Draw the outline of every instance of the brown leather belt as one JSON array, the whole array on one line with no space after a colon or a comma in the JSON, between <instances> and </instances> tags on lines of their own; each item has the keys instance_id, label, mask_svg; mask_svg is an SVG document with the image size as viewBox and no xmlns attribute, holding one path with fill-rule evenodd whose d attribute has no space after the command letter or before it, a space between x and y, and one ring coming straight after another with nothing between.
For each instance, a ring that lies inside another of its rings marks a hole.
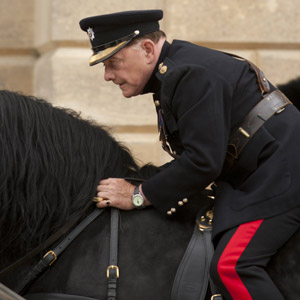
<instances>
[{"instance_id":1,"label":"brown leather belt","mask_svg":"<svg viewBox=\"0 0 300 300\"><path fill-rule=\"evenodd\" d=\"M286 105L291 104L290 100L281 92L278 90L276 90L264 96L262 100L251 110L241 122L238 126L238 129L231 135L229 140L227 153L232 159L237 159L239 155L243 149L256 132L262 127L264 123L274 115L280 113L284 110Z\"/></svg>"}]
</instances>

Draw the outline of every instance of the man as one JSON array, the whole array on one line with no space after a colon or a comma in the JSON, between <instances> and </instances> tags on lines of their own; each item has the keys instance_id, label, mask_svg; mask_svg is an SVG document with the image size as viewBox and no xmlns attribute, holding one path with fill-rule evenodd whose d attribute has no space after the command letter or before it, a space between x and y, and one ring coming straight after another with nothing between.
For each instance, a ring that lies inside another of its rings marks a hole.
<instances>
[{"instance_id":1,"label":"man","mask_svg":"<svg viewBox=\"0 0 300 300\"><path fill-rule=\"evenodd\" d=\"M112 206L127 210L152 205L167 217L176 217L186 213L189 207L199 199L199 193L212 182L216 183L215 213L213 227L213 239L216 249L211 268L211 276L220 289L225 299L284 299L264 269L270 258L299 228L300 216L299 178L300 160L294 160L300 150L300 114L282 94L278 93L254 65L246 61L221 52L176 40L170 45L159 28L159 21L164 14L159 10L145 11L132 11L92 17L81 20L80 27L89 34L93 51L90 66L102 62L105 68L104 78L119 86L124 96L128 98L140 94L153 93L164 148L177 159L162 167L161 172L144 182L137 188L122 179L106 179L101 181L97 189L100 200L98 207Z\"/></svg>"}]
</instances>

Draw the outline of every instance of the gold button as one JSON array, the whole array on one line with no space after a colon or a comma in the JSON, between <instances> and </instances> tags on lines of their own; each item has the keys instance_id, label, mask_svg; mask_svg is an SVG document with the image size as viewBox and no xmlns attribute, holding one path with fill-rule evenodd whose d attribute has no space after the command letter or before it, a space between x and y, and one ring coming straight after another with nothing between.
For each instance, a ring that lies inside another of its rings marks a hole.
<instances>
[{"instance_id":1,"label":"gold button","mask_svg":"<svg viewBox=\"0 0 300 300\"><path fill-rule=\"evenodd\" d=\"M160 101L156 100L154 101L155 105L156 106L160 106Z\"/></svg>"},{"instance_id":2,"label":"gold button","mask_svg":"<svg viewBox=\"0 0 300 300\"><path fill-rule=\"evenodd\" d=\"M178 201L178 205L181 206L185 205L184 204L183 201Z\"/></svg>"},{"instance_id":3,"label":"gold button","mask_svg":"<svg viewBox=\"0 0 300 300\"><path fill-rule=\"evenodd\" d=\"M175 208L171 208L171 212L174 213L176 212L176 209Z\"/></svg>"},{"instance_id":4,"label":"gold button","mask_svg":"<svg viewBox=\"0 0 300 300\"><path fill-rule=\"evenodd\" d=\"M163 74L167 72L167 66L163 66L165 65L161 66L160 70L158 71L162 74Z\"/></svg>"},{"instance_id":5,"label":"gold button","mask_svg":"<svg viewBox=\"0 0 300 300\"><path fill-rule=\"evenodd\" d=\"M187 203L188 201L187 197L186 199L185 197L182 201L184 202L182 203Z\"/></svg>"},{"instance_id":6,"label":"gold button","mask_svg":"<svg viewBox=\"0 0 300 300\"><path fill-rule=\"evenodd\" d=\"M172 215L172 213L173 212L169 211L168 210L167 215Z\"/></svg>"}]
</instances>

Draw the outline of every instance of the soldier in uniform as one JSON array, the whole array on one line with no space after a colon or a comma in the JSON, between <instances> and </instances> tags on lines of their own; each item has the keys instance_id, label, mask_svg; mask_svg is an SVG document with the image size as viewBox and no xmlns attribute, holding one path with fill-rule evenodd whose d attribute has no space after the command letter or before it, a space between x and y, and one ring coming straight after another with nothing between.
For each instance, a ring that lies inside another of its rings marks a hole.
<instances>
[{"instance_id":1,"label":"soldier in uniform","mask_svg":"<svg viewBox=\"0 0 300 300\"><path fill-rule=\"evenodd\" d=\"M185 41L175 40L170 44L166 40L165 34L159 30L159 21L164 16L162 10L129 11L86 18L80 21L81 29L87 32L91 42L93 52L89 65L103 63L105 70L104 79L118 85L126 98L152 92L157 113L163 146L175 159L161 168L161 172L136 187L123 179L111 178L100 181L97 189L100 200L98 207L110 206L128 210L153 205L157 211L171 218L189 214L187 209L199 200L199 193L214 181L216 197L214 205L213 238L215 253L211 265L211 277L221 290L224 299L268 299L279 300L283 297L264 269L273 254L298 230L300 221L300 160L295 159L300 151L300 118L298 110L266 79L261 71L252 63L225 53L199 46Z\"/></svg>"}]
</instances>

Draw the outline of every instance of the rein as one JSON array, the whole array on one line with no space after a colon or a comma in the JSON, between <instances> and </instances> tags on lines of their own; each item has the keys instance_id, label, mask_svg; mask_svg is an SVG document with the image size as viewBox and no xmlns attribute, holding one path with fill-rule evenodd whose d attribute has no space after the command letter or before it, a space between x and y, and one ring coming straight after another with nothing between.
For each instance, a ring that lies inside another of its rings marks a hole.
<instances>
[{"instance_id":1,"label":"rein","mask_svg":"<svg viewBox=\"0 0 300 300\"><path fill-rule=\"evenodd\" d=\"M38 263L33 266L24 279L20 282L14 290L20 295L24 294L31 284L49 267L56 261L58 257L70 244L85 228L101 214L104 212L104 209L99 209L97 208L89 215L70 232L53 250L49 250ZM111 223L110 246L109 264L107 268L108 288L107 296L108 296L107 300L115 300L117 296L117 279L119 278L118 257L118 238L119 216L119 210L115 208L111 208ZM8 273L28 260L62 236L68 229L72 228L71 224L68 224L57 232L47 240L45 244L36 248L27 255L8 267L0 273L1 276ZM74 225L73 221L72 225Z\"/></svg>"},{"instance_id":2,"label":"rein","mask_svg":"<svg viewBox=\"0 0 300 300\"><path fill-rule=\"evenodd\" d=\"M104 211L103 209L99 209L97 208L72 230L53 250L48 251L40 261L29 271L27 275L17 286L14 290L19 294L23 294L27 289L33 282L40 275L50 266L54 263L57 258L69 245L84 229ZM69 223L67 226L62 228L64 230L60 230L48 239L44 245L36 248L23 258L22 258L12 265L10 266L0 273L2 275L7 273L31 258L43 249L46 245L48 246L60 237L71 227ZM75 225L73 220L72 225Z\"/></svg>"},{"instance_id":3,"label":"rein","mask_svg":"<svg viewBox=\"0 0 300 300\"><path fill-rule=\"evenodd\" d=\"M38 246L24 256L22 257L12 264L8 266L3 270L0 273L0 278L6 275L14 270L18 267L24 264L37 255L43 250L48 247L55 242L62 236L68 232L75 224L78 220L73 220L73 221L67 224L60 229L49 237L43 244Z\"/></svg>"}]
</instances>

